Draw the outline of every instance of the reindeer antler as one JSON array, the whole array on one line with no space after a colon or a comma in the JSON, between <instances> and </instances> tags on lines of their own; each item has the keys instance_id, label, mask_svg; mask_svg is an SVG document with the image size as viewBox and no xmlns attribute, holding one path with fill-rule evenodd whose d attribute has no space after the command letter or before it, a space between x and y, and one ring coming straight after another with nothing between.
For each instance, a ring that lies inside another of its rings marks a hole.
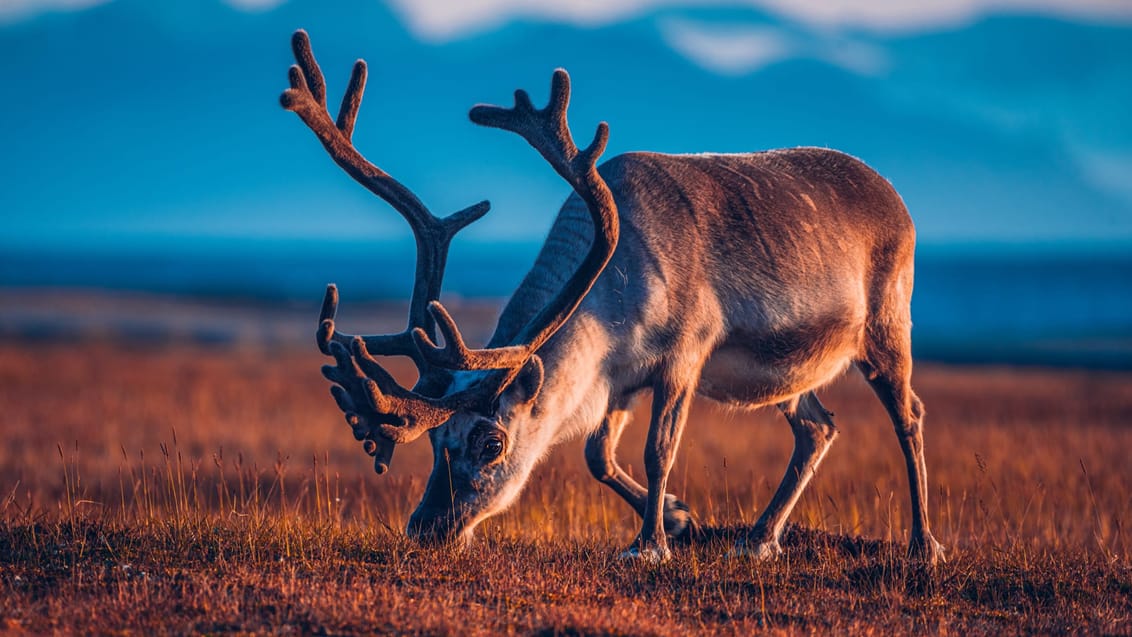
<instances>
[{"instance_id":1,"label":"reindeer antler","mask_svg":"<svg viewBox=\"0 0 1132 637\"><path fill-rule=\"evenodd\" d=\"M577 308L609 260L617 244L619 228L614 198L595 166L608 140L608 125L601 123L590 146L578 151L565 120L569 99L569 77L563 69L555 71L548 107L536 110L525 92L517 90L515 107L508 109L483 105L473 108L469 116L476 123L516 132L525 139L567 180L589 208L596 230L589 253L562 289L506 346L469 350L454 320L438 300L449 245L455 233L488 212L488 202L481 202L443 219L433 216L410 190L365 159L350 141L365 85L366 67L360 59L355 65L337 119L331 119L326 106L325 82L304 31L296 31L292 43L297 64L289 70L291 87L280 97L283 107L296 113L317 136L332 159L354 179L397 209L411 226L417 243L416 274L406 330L396 334L355 336L337 332L334 321L338 303L337 287L328 285L320 316L317 338L321 351L334 357L336 365L323 367L324 376L338 385L331 391L357 436L367 441L365 449L378 457L374 469L381 474L387 466L394 443L408 442L448 420L456 410L484 409L494 401L542 346ZM412 391L400 386L370 353L412 357L420 372L420 379ZM443 394L451 378L449 370L500 370L480 384L456 394ZM444 335L445 347L435 346L437 328Z\"/></svg>"},{"instance_id":2,"label":"reindeer antler","mask_svg":"<svg viewBox=\"0 0 1132 637\"><path fill-rule=\"evenodd\" d=\"M367 68L363 60L356 61L336 122L331 118L326 105L325 81L311 49L309 38L305 31L297 30L292 39L292 46L297 63L289 69L290 88L280 96L283 107L296 113L320 140L330 156L344 171L369 190L392 205L409 223L417 243L416 273L410 306L408 326L403 332L391 335L365 336L368 348L384 355L402 355L412 357L419 367L425 365L410 333L418 327L433 335L434 323L426 308L430 300L438 299L450 242L457 232L482 217L490 208L489 202L482 201L445 218L437 218L409 189L363 157L350 142L365 88ZM348 347L352 335L332 332L330 337ZM337 296L328 317L333 321Z\"/></svg>"},{"instance_id":3,"label":"reindeer antler","mask_svg":"<svg viewBox=\"0 0 1132 637\"><path fill-rule=\"evenodd\" d=\"M341 386L334 395L357 436L361 435L371 456L376 454L375 471L383 474L391 457L394 441L406 437L396 429L399 422L408 431L417 432L417 422L433 423L440 413L428 397L440 395L448 385L450 371L428 363L415 343L414 333L418 331L435 337L435 321L426 306L439 297L450 242L457 232L484 215L491 207L485 200L445 218L435 217L409 189L363 157L354 146L351 140L367 77L365 61L356 61L336 119L332 119L327 108L325 79L314 57L306 31L298 30L291 40L296 63L289 70L290 88L281 95L281 106L296 113L317 137L333 160L351 177L395 208L409 223L417 244L416 270L406 329L399 333L356 337L336 330L335 319L338 302L337 286L328 286L320 314L317 341L321 352L334 357L338 365L326 376ZM381 396L395 396L397 400L375 400L366 377L354 363L346 364L357 338L362 339L367 371L380 367L368 353L410 356L421 375L412 392L399 387L383 369Z\"/></svg>"},{"instance_id":4,"label":"reindeer antler","mask_svg":"<svg viewBox=\"0 0 1132 637\"><path fill-rule=\"evenodd\" d=\"M569 130L567 115L570 93L569 74L558 68L553 75L548 105L542 109L535 109L526 91L515 91L515 106L509 109L480 104L470 109L470 119L477 124L512 131L527 140L574 189L588 207L595 229L593 242L585 258L558 294L521 329L507 346L472 351L466 347L455 323L437 300L428 306L445 338L445 347L437 347L428 334L419 330L414 332L414 337L423 355L431 364L452 369L506 369L499 382L497 392L501 392L519 372L523 366L575 311L611 258L620 236L616 205L612 193L596 168L596 162L607 145L609 129L605 122L599 123L592 142L583 150L578 149Z\"/></svg>"}]
</instances>

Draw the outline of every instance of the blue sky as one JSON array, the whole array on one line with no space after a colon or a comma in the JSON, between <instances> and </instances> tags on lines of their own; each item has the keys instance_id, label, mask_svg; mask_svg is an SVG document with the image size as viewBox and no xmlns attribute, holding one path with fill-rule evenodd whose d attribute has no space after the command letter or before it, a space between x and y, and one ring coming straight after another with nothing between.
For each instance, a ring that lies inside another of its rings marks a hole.
<instances>
[{"instance_id":1,"label":"blue sky","mask_svg":"<svg viewBox=\"0 0 1132 637\"><path fill-rule=\"evenodd\" d=\"M734 152L792 145L831 145L861 157L891 179L907 201L926 244L1010 243L1023 246L1132 242L1132 3L1120 1L963 0L786 2L569 1L471 0L347 0L331 3L303 0L7 0L0 2L0 70L8 84L0 109L0 213L5 221L0 247L25 250L230 248L253 242L407 242L401 220L337 170L297 119L276 105L286 83L289 33L307 27L336 100L354 57L367 57L372 73L355 140L362 152L410 186L440 215L489 198L494 211L467 234L475 243L539 240L568 188L521 142L468 124L466 110L476 102L507 102L513 87L526 86L540 100L552 68L565 65L575 76L572 124L581 131L604 119L611 124L610 155L629 150Z\"/></svg>"}]
</instances>

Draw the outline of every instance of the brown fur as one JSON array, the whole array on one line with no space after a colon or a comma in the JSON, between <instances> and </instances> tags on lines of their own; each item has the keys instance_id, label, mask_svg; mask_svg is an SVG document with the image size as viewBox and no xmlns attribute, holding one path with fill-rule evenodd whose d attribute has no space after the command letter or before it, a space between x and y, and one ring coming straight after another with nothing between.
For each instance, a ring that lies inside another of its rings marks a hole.
<instances>
[{"instance_id":1,"label":"brown fur","mask_svg":"<svg viewBox=\"0 0 1132 637\"><path fill-rule=\"evenodd\" d=\"M889 183L858 160L829 149L801 148L740 155L671 155L632 153L611 159L599 169L616 199L622 231L618 249L575 315L538 353L546 365L546 383L539 399L571 410L521 416L502 425L521 438L525 429L553 427L562 433L539 438L549 445L578 430L588 435L587 461L595 476L625 498L645 518L643 530L628 554L663 559L667 554L665 535L684 532L694 524L682 503L666 493L664 487L693 392L742 408L778 403L794 431L796 449L778 492L737 552L769 557L778 553L778 537L788 514L837 433L831 419L813 393L854 363L863 369L893 416L911 477L914 518L912 553L933 562L942 554L928 527L919 404L910 388L910 300L915 232L903 203ZM564 206L539 257L502 314L492 344L507 343L576 264L592 234L583 205L573 197ZM615 463L614 450L630 399L645 388L653 391L653 415L645 459L648 485L637 484ZM448 514L431 508L414 516L418 528ZM459 434L447 438L449 458L462 452ZM525 480L526 472L516 471L511 481ZM438 462L435 471L447 471L448 462ZM483 470L472 463L465 469L472 473ZM458 421L445 426L459 431Z\"/></svg>"}]
</instances>

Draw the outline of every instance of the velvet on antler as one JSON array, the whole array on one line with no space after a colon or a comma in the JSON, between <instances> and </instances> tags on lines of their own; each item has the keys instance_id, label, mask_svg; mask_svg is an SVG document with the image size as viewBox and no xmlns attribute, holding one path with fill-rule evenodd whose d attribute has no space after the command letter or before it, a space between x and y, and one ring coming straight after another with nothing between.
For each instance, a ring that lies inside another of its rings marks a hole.
<instances>
[{"instance_id":1,"label":"velvet on antler","mask_svg":"<svg viewBox=\"0 0 1132 637\"><path fill-rule=\"evenodd\" d=\"M445 218L438 218L405 186L362 156L351 141L367 78L366 63L360 59L355 63L337 118L332 120L326 104L326 85L305 31L298 30L291 39L296 64L289 69L290 88L283 92L280 100L283 107L296 113L315 134L333 160L352 178L395 208L409 223L417 244L416 266L407 327L400 333L356 336L337 331L335 320L338 303L338 290L333 284L328 286L320 314L317 341L320 351L336 359L333 382L339 383L334 396L356 436L361 435L367 450L375 455L375 470L380 474L387 470L396 436L387 435L398 423L428 421L382 407L396 404L401 411L418 397L438 396L447 388L451 375L449 370L430 364L423 356L412 334L416 331L435 336L435 323L426 306L439 297L450 242L457 232L483 216L490 209L487 201L480 202ZM391 381L383 387L400 401L371 400L372 394L355 364L346 360L354 347L355 338L362 338L365 351L387 356L398 355L410 357L419 369L419 380L411 393ZM425 400L421 407L409 411L435 413Z\"/></svg>"}]
</instances>

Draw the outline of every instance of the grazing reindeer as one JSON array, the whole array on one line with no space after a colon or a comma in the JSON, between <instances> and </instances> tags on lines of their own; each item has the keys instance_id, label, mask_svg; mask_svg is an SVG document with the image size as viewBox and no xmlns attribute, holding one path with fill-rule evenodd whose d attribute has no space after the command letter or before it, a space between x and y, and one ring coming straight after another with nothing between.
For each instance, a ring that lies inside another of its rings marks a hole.
<instances>
[{"instance_id":1,"label":"grazing reindeer","mask_svg":"<svg viewBox=\"0 0 1132 637\"><path fill-rule=\"evenodd\" d=\"M335 330L337 289L328 287L318 334L319 346L337 362L323 368L339 406L381 473L388 467L394 443L406 443L428 432L434 449L434 467L423 497L408 523L408 534L422 540L469 539L477 524L513 503L538 460L554 445L579 433L587 436L586 461L594 476L617 492L643 517L642 530L624 556L654 561L670 558L666 536L690 532L693 522L686 506L666 492L667 479L695 393L738 408L777 404L792 428L796 444L783 480L755 526L732 553L773 559L787 517L837 435L831 416L813 393L853 364L862 371L891 416L907 464L913 511L910 554L934 563L943 553L929 531L921 403L911 389L910 314L915 229L900 198L887 181L853 157L826 149L802 148L736 155L628 153L594 166L605 147L609 128L602 122L590 146L578 150L566 124L570 80L564 70L554 72L548 107L536 110L525 92L517 90L513 109L478 105L469 112L473 123L516 132L533 146L575 190L560 211L535 264L507 304L486 349L470 349L438 298L449 244L455 233L487 212L486 201L443 219L433 216L409 190L359 154L350 141L366 78L365 62L357 61L336 122L327 111L325 83L302 30L292 38L296 60L281 104L299 115L345 172L401 212L415 232L418 254L407 330L396 334L353 337ZM615 461L614 450L629 417L630 402L642 390L652 390L652 415L645 452L646 486L635 482ZM399 386L372 355L404 355L415 361L421 376L412 390Z\"/></svg>"}]
</instances>

